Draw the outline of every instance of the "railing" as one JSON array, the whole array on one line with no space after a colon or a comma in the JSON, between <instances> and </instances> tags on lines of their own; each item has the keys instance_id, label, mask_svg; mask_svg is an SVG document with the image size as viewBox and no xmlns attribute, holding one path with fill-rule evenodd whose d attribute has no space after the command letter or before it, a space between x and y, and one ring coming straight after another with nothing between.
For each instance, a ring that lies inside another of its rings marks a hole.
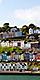
<instances>
[{"instance_id":1,"label":"railing","mask_svg":"<svg viewBox=\"0 0 40 80\"><path fill-rule=\"evenodd\" d=\"M30 71L29 67L30 68L27 62L23 62L19 63L20 62L15 62L7 63L4 62L0 63L0 73L40 73L40 69L36 68L34 69L36 70L31 69ZM34 66L35 66L35 65L34 64Z\"/></svg>"}]
</instances>

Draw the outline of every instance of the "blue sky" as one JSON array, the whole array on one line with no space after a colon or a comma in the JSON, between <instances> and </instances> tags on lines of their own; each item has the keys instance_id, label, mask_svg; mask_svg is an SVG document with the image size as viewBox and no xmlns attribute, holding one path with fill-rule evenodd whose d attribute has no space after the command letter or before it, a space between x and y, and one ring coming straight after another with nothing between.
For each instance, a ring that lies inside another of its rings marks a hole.
<instances>
[{"instance_id":1,"label":"blue sky","mask_svg":"<svg viewBox=\"0 0 40 80\"><path fill-rule=\"evenodd\" d=\"M33 23L38 26L40 26L40 0L0 0L0 26L2 26L5 22L9 22L11 26L12 24L12 26L17 25L19 27L20 27L25 24L28 25L31 23Z\"/></svg>"}]
</instances>

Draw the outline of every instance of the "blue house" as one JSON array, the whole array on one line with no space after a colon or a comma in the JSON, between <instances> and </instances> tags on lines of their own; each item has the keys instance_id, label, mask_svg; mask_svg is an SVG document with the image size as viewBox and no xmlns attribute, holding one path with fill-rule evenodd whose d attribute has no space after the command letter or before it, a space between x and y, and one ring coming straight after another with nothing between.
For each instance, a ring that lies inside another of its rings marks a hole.
<instances>
[{"instance_id":1,"label":"blue house","mask_svg":"<svg viewBox=\"0 0 40 80\"><path fill-rule=\"evenodd\" d=\"M16 33L15 31L15 37L19 37L23 36L21 31L17 31Z\"/></svg>"},{"instance_id":2,"label":"blue house","mask_svg":"<svg viewBox=\"0 0 40 80\"><path fill-rule=\"evenodd\" d=\"M7 59L7 55L4 51L1 56L2 56L2 61L6 61Z\"/></svg>"}]
</instances>

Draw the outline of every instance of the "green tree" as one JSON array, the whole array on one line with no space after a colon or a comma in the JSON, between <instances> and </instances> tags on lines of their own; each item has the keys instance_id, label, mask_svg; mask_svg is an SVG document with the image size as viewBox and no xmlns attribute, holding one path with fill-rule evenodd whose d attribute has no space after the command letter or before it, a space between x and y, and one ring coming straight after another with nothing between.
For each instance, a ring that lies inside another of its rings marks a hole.
<instances>
[{"instance_id":1,"label":"green tree","mask_svg":"<svg viewBox=\"0 0 40 80\"><path fill-rule=\"evenodd\" d=\"M29 28L33 28L32 29L37 27L35 25L31 23L30 25L29 23Z\"/></svg>"},{"instance_id":2,"label":"green tree","mask_svg":"<svg viewBox=\"0 0 40 80\"><path fill-rule=\"evenodd\" d=\"M9 23L4 23L3 26L4 31L9 31L10 27L9 28Z\"/></svg>"},{"instance_id":3,"label":"green tree","mask_svg":"<svg viewBox=\"0 0 40 80\"><path fill-rule=\"evenodd\" d=\"M28 34L29 30L28 26L24 25L23 25L21 29L21 30L24 34Z\"/></svg>"},{"instance_id":4,"label":"green tree","mask_svg":"<svg viewBox=\"0 0 40 80\"><path fill-rule=\"evenodd\" d=\"M2 28L0 26L0 32L2 32Z\"/></svg>"}]
</instances>

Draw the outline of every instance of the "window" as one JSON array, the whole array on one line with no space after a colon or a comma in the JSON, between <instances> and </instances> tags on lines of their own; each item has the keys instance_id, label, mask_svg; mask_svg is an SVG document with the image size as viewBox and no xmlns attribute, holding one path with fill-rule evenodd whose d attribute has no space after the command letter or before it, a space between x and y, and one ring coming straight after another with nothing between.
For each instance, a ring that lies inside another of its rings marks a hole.
<instances>
[{"instance_id":1,"label":"window","mask_svg":"<svg viewBox=\"0 0 40 80\"><path fill-rule=\"evenodd\" d=\"M21 46L21 44L22 43L18 42L18 46Z\"/></svg>"},{"instance_id":2,"label":"window","mask_svg":"<svg viewBox=\"0 0 40 80\"><path fill-rule=\"evenodd\" d=\"M31 43L31 47L33 47L38 48L38 44L36 43L32 44Z\"/></svg>"},{"instance_id":3,"label":"window","mask_svg":"<svg viewBox=\"0 0 40 80\"><path fill-rule=\"evenodd\" d=\"M17 37L22 36L22 32L15 32L15 36Z\"/></svg>"}]
</instances>

